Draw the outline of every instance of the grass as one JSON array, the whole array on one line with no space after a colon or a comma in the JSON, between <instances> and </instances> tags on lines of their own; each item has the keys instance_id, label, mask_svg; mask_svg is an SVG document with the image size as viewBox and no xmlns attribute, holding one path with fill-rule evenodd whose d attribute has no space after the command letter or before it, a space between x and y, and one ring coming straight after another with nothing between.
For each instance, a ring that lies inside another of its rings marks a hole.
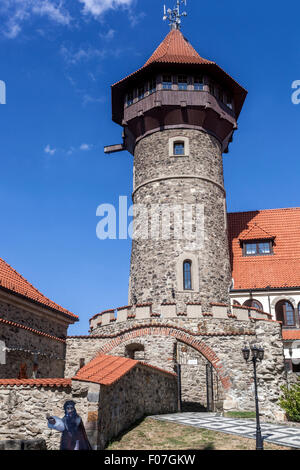
<instances>
[{"instance_id":1,"label":"grass","mask_svg":"<svg viewBox=\"0 0 300 470\"><path fill-rule=\"evenodd\" d=\"M115 439L107 446L106 450L255 450L255 440L243 438L238 436L230 435L208 430L172 423L165 421L160 421L150 418L146 418L130 429L126 432L122 433L119 437ZM292 450L288 447L284 447L265 442L264 445L265 450Z\"/></svg>"}]
</instances>

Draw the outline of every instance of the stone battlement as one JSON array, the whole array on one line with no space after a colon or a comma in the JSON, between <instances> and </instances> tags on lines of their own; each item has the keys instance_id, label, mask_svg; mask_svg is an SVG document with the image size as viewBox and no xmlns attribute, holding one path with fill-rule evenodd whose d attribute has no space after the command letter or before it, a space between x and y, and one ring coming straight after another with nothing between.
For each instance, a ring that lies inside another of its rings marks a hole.
<instances>
[{"instance_id":1,"label":"stone battlement","mask_svg":"<svg viewBox=\"0 0 300 470\"><path fill-rule=\"evenodd\" d=\"M231 306L220 303L211 303L211 311L203 313L201 303L197 303L187 303L184 311L179 311L179 306L175 303L163 303L158 310L152 312L152 304L139 304L131 306L125 306L114 309L106 310L93 316L90 320L90 332L99 327L108 325L115 322L125 322L133 320L142 320L152 318L158 318L167 319L184 317L193 319L200 318L198 319L209 317L219 319L234 319L238 321L257 320L271 320L271 315L267 313L252 307L243 307L236 305Z\"/></svg>"}]
</instances>

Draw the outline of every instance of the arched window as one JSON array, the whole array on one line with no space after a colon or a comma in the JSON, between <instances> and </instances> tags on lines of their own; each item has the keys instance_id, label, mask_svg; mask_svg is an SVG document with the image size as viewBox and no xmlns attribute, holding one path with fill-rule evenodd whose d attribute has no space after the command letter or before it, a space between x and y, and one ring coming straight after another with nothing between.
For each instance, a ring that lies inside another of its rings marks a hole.
<instances>
[{"instance_id":1,"label":"arched window","mask_svg":"<svg viewBox=\"0 0 300 470\"><path fill-rule=\"evenodd\" d=\"M295 314L293 305L289 302L285 300L282 300L277 303L275 308L276 314L276 320L282 322L284 326L291 326L289 327L295 326Z\"/></svg>"},{"instance_id":2,"label":"arched window","mask_svg":"<svg viewBox=\"0 0 300 470\"><path fill-rule=\"evenodd\" d=\"M241 305L237 300L233 300L233 305L237 305L240 306Z\"/></svg>"},{"instance_id":3,"label":"arched window","mask_svg":"<svg viewBox=\"0 0 300 470\"><path fill-rule=\"evenodd\" d=\"M192 273L192 263L190 260L186 260L183 264L183 281L184 287L183 285L184 290L192 290Z\"/></svg>"},{"instance_id":4,"label":"arched window","mask_svg":"<svg viewBox=\"0 0 300 470\"><path fill-rule=\"evenodd\" d=\"M256 308L260 310L263 310L263 308L262 304L258 301L254 299L250 299L243 303L245 304L242 305L249 307Z\"/></svg>"}]
</instances>

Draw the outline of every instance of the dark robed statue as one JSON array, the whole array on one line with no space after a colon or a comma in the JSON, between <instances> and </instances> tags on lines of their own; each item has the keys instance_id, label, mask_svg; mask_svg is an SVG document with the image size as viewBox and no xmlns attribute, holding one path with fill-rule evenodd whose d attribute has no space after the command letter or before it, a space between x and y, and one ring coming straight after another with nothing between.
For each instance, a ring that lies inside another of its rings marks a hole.
<instances>
[{"instance_id":1,"label":"dark robed statue","mask_svg":"<svg viewBox=\"0 0 300 470\"><path fill-rule=\"evenodd\" d=\"M77 414L74 401L67 401L64 405L65 416L61 419L55 416L51 416L47 413L48 426L50 429L54 429L62 433L60 446L60 450L93 450L88 440L84 426L81 417Z\"/></svg>"}]
</instances>

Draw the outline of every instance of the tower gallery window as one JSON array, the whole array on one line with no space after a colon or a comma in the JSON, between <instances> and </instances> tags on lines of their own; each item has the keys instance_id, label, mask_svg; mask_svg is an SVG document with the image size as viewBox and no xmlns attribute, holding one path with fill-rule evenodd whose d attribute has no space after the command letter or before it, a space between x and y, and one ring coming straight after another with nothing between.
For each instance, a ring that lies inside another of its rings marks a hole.
<instances>
[{"instance_id":1,"label":"tower gallery window","mask_svg":"<svg viewBox=\"0 0 300 470\"><path fill-rule=\"evenodd\" d=\"M171 75L163 75L163 79L162 86L163 84L163 89L171 90L172 88L172 79Z\"/></svg>"},{"instance_id":2,"label":"tower gallery window","mask_svg":"<svg viewBox=\"0 0 300 470\"><path fill-rule=\"evenodd\" d=\"M203 90L204 88L204 84L203 77L202 77L199 76L194 78L194 90Z\"/></svg>"},{"instance_id":3,"label":"tower gallery window","mask_svg":"<svg viewBox=\"0 0 300 470\"><path fill-rule=\"evenodd\" d=\"M181 90L187 90L188 80L187 81L187 76L185 75L179 75L178 78L178 89Z\"/></svg>"}]
</instances>

